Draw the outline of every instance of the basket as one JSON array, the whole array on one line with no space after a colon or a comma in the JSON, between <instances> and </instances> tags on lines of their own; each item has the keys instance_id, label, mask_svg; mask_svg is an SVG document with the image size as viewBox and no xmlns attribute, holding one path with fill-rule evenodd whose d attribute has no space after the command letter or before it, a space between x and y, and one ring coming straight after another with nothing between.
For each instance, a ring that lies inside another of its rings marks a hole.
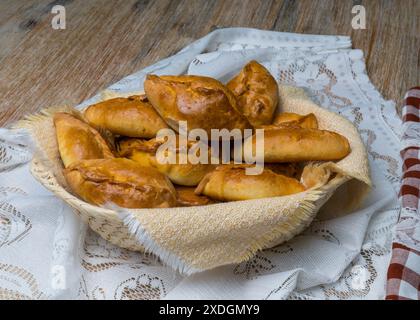
<instances>
[{"instance_id":1,"label":"basket","mask_svg":"<svg viewBox=\"0 0 420 320\"><path fill-rule=\"evenodd\" d=\"M83 221L102 237L117 246L136 251L147 251L156 254L164 262L183 273L187 274L233 263L239 263L252 257L257 250L272 247L292 238L301 232L312 222L320 208L335 194L337 189L352 179L351 190L345 191L352 194L351 201L342 201L343 207L354 208L361 200L371 185L367 154L361 138L353 124L344 118L320 107L310 100L302 89L280 85L280 104L282 112L293 112L303 114L314 113L318 119L320 128L338 132L349 140L352 151L347 157L336 163L328 163L328 168L335 173L334 177L324 185L296 194L288 196L242 201L219 203L205 206L158 209L108 209L86 203L71 193L62 174L63 167L59 154L52 117L57 111L78 112L69 107L49 108L20 122L19 126L29 129L37 147L31 166L32 175L43 185L73 208Z\"/></svg>"}]
</instances>

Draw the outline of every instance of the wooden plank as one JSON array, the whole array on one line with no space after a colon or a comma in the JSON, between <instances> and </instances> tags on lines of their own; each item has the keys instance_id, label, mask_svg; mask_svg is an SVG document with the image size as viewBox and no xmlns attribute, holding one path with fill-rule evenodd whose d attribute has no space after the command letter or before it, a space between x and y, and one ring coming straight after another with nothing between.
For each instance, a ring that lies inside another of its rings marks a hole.
<instances>
[{"instance_id":1,"label":"wooden plank","mask_svg":"<svg viewBox=\"0 0 420 320\"><path fill-rule=\"evenodd\" d=\"M215 1L197 0L118 0L114 1L98 0L63 0L59 1L45 0L26 1L22 0L4 0L0 5L0 126L8 124L43 107L61 104L77 104L125 76L174 53L192 41L203 36L215 28L237 26L316 34L334 34L351 35L354 47L365 51L368 72L373 82L386 98L394 100L400 104L406 88L420 84L419 73L419 22L420 0L367 0L363 1L333 0L305 0L297 1L251 0ZM66 8L67 30L52 30L50 8L55 4L63 4ZM352 30L351 25L351 7L361 2L366 8L367 30Z\"/></svg>"}]
</instances>

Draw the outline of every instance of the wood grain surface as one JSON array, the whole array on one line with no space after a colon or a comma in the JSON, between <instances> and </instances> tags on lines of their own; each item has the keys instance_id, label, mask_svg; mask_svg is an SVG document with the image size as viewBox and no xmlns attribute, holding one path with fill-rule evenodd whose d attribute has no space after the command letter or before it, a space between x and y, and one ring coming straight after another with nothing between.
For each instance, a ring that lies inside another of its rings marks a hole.
<instances>
[{"instance_id":1,"label":"wood grain surface","mask_svg":"<svg viewBox=\"0 0 420 320\"><path fill-rule=\"evenodd\" d=\"M400 106L405 89L420 84L419 60L420 40L419 36L420 0L370 0L362 1L340 0L232 0L149 0L63 0L59 1L43 0L0 0L0 127L44 107L66 103L77 104L125 76L176 52L192 41L219 27L252 27L272 30L316 34L351 35L354 47L364 50L369 75L375 85L387 99L394 99ZM366 7L367 30L353 30L351 26L352 6L360 3ZM51 9L56 3L66 7L66 30L54 30L51 26Z\"/></svg>"}]
</instances>

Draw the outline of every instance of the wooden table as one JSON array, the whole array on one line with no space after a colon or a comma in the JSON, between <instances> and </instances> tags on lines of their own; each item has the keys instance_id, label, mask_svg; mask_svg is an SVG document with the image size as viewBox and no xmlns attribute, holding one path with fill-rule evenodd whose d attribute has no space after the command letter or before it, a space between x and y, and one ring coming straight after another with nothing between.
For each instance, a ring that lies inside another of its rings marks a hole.
<instances>
[{"instance_id":1,"label":"wooden table","mask_svg":"<svg viewBox=\"0 0 420 320\"><path fill-rule=\"evenodd\" d=\"M301 33L351 35L354 47L364 50L369 74L373 82L386 98L395 100L399 105L406 89L419 83L419 50L420 46L419 29L420 0L372 0L360 1L338 0L285 0L281 1L261 0L214 0L117 0L113 1L99 0L63 0L59 1L45 0L1 0L0 5L0 127L44 107L66 103L77 104L125 76L152 63L175 53L189 43L218 27L240 26ZM351 26L352 15L351 10L354 4L362 4L366 7L367 30L353 30ZM54 4L64 5L66 9L66 30L54 30L51 26L51 9Z\"/></svg>"}]
</instances>

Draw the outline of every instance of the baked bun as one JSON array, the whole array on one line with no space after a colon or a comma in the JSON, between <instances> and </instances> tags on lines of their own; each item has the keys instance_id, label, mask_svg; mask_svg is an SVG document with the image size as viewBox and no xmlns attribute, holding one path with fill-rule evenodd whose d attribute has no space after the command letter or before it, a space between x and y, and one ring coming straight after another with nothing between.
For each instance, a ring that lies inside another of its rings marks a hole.
<instances>
[{"instance_id":1,"label":"baked bun","mask_svg":"<svg viewBox=\"0 0 420 320\"><path fill-rule=\"evenodd\" d=\"M166 76L148 75L144 84L144 88L148 99L153 106L159 113L170 127L179 132L179 121L187 121L189 130L200 128L205 130L210 138L211 129L221 129L225 128L231 130L236 128L242 130L246 128L252 128L248 121L238 110L237 102L232 92L228 89L220 82L214 79L208 77L187 75L177 76Z\"/></svg>"},{"instance_id":2,"label":"baked bun","mask_svg":"<svg viewBox=\"0 0 420 320\"><path fill-rule=\"evenodd\" d=\"M240 73L228 82L227 86L234 94L237 98L238 104L241 111L247 118L253 126L257 126L271 124L274 112L276 110L278 103L278 86L276 81L266 68L257 62L255 61L250 61L240 72Z\"/></svg>"},{"instance_id":3,"label":"baked bun","mask_svg":"<svg viewBox=\"0 0 420 320\"><path fill-rule=\"evenodd\" d=\"M56 113L53 118L56 131L56 135L59 151L64 167L68 167L71 163L86 159L114 158L114 156L109 146L99 132L74 115L67 113Z\"/></svg>"},{"instance_id":4,"label":"baked bun","mask_svg":"<svg viewBox=\"0 0 420 320\"><path fill-rule=\"evenodd\" d=\"M177 193L178 206L200 206L215 203L213 200L203 195L197 195L195 192L195 188L191 187L175 186Z\"/></svg>"},{"instance_id":5,"label":"baked bun","mask_svg":"<svg viewBox=\"0 0 420 320\"><path fill-rule=\"evenodd\" d=\"M108 202L112 202L121 207L130 208L163 208L177 206L176 192L171 182L162 174L153 168L148 167L144 167L129 159L115 158L113 159L104 159L84 160L74 163L64 170L64 175L68 184L73 192L89 203L96 205L102 205Z\"/></svg>"},{"instance_id":6,"label":"baked bun","mask_svg":"<svg viewBox=\"0 0 420 320\"><path fill-rule=\"evenodd\" d=\"M289 113L285 112L279 114L275 116L273 120L272 125L282 126L296 126L309 129L318 129L318 122L316 116L312 113L306 115L302 115L294 113Z\"/></svg>"},{"instance_id":7,"label":"baked bun","mask_svg":"<svg viewBox=\"0 0 420 320\"><path fill-rule=\"evenodd\" d=\"M107 100L91 105L86 109L84 114L89 123L95 126L104 128L117 135L144 138L150 138L155 137L160 129L169 128L163 120L147 100L146 95L134 95L126 98L119 97Z\"/></svg>"},{"instance_id":8,"label":"baked bun","mask_svg":"<svg viewBox=\"0 0 420 320\"><path fill-rule=\"evenodd\" d=\"M246 168L251 166L245 164L233 165L223 165L219 166L213 171L206 175L194 191L198 194L202 194L219 201L228 201L245 200L288 195L304 191L304 186L298 180L279 174L274 173L272 170L264 168L263 172L258 175L246 175Z\"/></svg>"},{"instance_id":9,"label":"baked bun","mask_svg":"<svg viewBox=\"0 0 420 320\"><path fill-rule=\"evenodd\" d=\"M277 128L269 129L264 130L264 162L290 162L313 161L328 161L339 160L350 154L350 146L348 140L340 134L325 130L298 128L300 127L281 127ZM244 141L244 150L253 150L255 153L255 135Z\"/></svg>"},{"instance_id":10,"label":"baked bun","mask_svg":"<svg viewBox=\"0 0 420 320\"><path fill-rule=\"evenodd\" d=\"M206 159L208 159L209 164L204 164L200 163L194 164L188 162L182 165L179 160L180 155L187 157L189 151L197 142L188 141L187 146L188 150L184 150L178 147L179 137L177 135L177 148L168 148L163 155L169 158L172 154L177 163L160 163L156 157L156 153L161 145L165 142L164 140L155 138L150 140L134 139L121 139L118 144L119 154L121 157L125 157L135 161L142 165L155 168L160 172L166 175L174 183L185 186L196 186L209 171L213 170L215 166L210 163L210 156Z\"/></svg>"}]
</instances>

